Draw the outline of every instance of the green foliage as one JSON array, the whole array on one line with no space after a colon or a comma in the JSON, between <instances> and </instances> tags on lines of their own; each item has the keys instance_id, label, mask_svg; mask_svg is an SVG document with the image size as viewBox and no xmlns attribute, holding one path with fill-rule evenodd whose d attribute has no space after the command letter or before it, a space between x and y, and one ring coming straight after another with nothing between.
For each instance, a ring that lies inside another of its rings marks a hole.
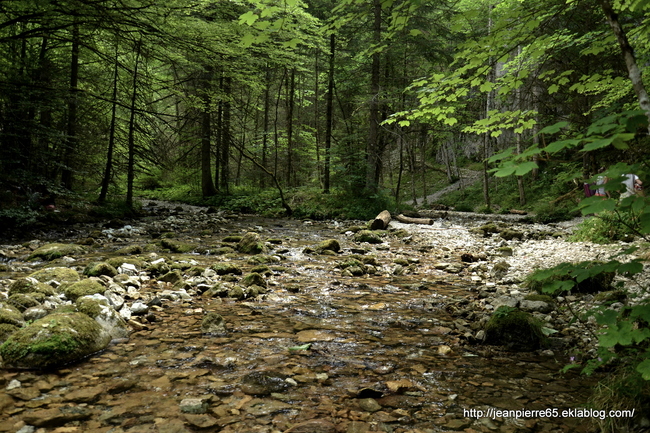
<instances>
[{"instance_id":1,"label":"green foliage","mask_svg":"<svg viewBox=\"0 0 650 433\"><path fill-rule=\"evenodd\" d=\"M607 244L619 240L628 240L633 234L633 230L623 222L626 218L626 215L610 211L603 211L598 214L584 220L577 228L569 238L569 240L577 242L590 242L602 244Z\"/></svg>"}]
</instances>

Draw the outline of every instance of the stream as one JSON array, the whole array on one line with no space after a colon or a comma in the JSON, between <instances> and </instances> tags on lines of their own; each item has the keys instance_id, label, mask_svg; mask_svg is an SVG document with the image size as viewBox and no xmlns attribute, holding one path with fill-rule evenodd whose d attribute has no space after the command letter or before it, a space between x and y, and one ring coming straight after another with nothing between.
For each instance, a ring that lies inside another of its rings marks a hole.
<instances>
[{"instance_id":1,"label":"stream","mask_svg":"<svg viewBox=\"0 0 650 433\"><path fill-rule=\"evenodd\" d=\"M174 226L166 216L153 216L132 225L162 222L181 239L207 246L220 246L225 235L256 231L264 239L274 239L266 276L268 293L245 300L202 296L200 290L188 291L190 296L153 305L146 317L135 317L138 326L127 339L112 342L108 348L80 362L52 371L0 370L0 432L39 433L97 432L102 433L178 432L359 433L369 432L422 433L451 431L478 432L595 432L588 418L555 416L554 412L584 406L597 381L572 371L560 373L567 360L559 351L512 352L468 340L466 332L472 329L473 314L467 311L477 300L478 291L465 275L438 270L439 255L388 233L381 245L355 244L339 223L265 219L247 216L220 220L219 224ZM7 272L0 273L2 280L17 279L46 266L68 266L83 269L89 262L114 256L119 247L154 243L145 229L128 234L103 231L103 240L83 254L46 263L29 263L17 251ZM246 272L258 265L244 255L175 254L161 250L139 254L143 260L162 256L170 263L189 263L207 268L216 262L234 262ZM336 265L352 253L374 258L376 273L349 277ZM227 331L216 336L201 333L201 321L209 312L219 313L225 321ZM335 255L304 254L304 249L326 239L338 239L343 250ZM167 284L149 279L130 300L152 301ZM91 226L86 231L70 232L60 242L81 242L94 230ZM401 259L404 272L396 272L395 258ZM545 411L517 417L514 411Z\"/></svg>"}]
</instances>

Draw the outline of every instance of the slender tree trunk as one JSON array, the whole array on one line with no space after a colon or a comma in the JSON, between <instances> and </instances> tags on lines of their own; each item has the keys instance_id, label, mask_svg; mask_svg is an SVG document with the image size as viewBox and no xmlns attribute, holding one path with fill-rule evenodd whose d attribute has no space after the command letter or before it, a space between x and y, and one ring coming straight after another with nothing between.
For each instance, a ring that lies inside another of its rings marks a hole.
<instances>
[{"instance_id":1,"label":"slender tree trunk","mask_svg":"<svg viewBox=\"0 0 650 433\"><path fill-rule=\"evenodd\" d=\"M72 41L70 71L70 93L68 105L67 134L63 160L64 167L62 173L61 180L64 187L71 190L73 181L72 159L77 147L77 134L76 130L77 126L78 90L79 66L79 25L75 18L72 30Z\"/></svg>"},{"instance_id":2,"label":"slender tree trunk","mask_svg":"<svg viewBox=\"0 0 650 433\"><path fill-rule=\"evenodd\" d=\"M485 205L488 209L491 207L489 189L488 159L490 155L489 145L490 143L490 133L484 133L483 158L483 193ZM487 93L486 102L486 107L485 112L487 117L489 112L492 108L493 98L493 92L491 91ZM489 5L488 33L491 33L492 21L491 13L493 6ZM489 80L493 82L494 80L494 67L491 67Z\"/></svg>"},{"instance_id":3,"label":"slender tree trunk","mask_svg":"<svg viewBox=\"0 0 650 433\"><path fill-rule=\"evenodd\" d=\"M294 185L292 179L294 177L293 160L293 116L295 92L295 68L292 68L289 75L288 80L289 82L287 88L287 111L286 116L287 138L287 162L286 185L290 186Z\"/></svg>"},{"instance_id":4,"label":"slender tree trunk","mask_svg":"<svg viewBox=\"0 0 650 433\"><path fill-rule=\"evenodd\" d=\"M330 49L328 71L328 88L326 100L326 124L325 139L324 172L324 184L323 193L330 193L330 179L331 149L333 118L334 83L334 68L336 41L336 38L333 32L330 36Z\"/></svg>"},{"instance_id":5,"label":"slender tree trunk","mask_svg":"<svg viewBox=\"0 0 650 433\"><path fill-rule=\"evenodd\" d=\"M400 209L400 200L401 184L403 175L404 167L404 147L402 134L401 133L398 135L399 151L399 166L398 177L396 186L395 191L395 200L396 204Z\"/></svg>"},{"instance_id":6,"label":"slender tree trunk","mask_svg":"<svg viewBox=\"0 0 650 433\"><path fill-rule=\"evenodd\" d=\"M523 176L517 176L517 181L519 196L519 201L521 206L524 206L526 203L526 199ZM520 86L515 93L516 105L518 110L524 111L522 94ZM516 153L521 155L522 149L522 133L516 133ZM521 45L519 45L517 49L517 56L520 57L522 50Z\"/></svg>"},{"instance_id":7,"label":"slender tree trunk","mask_svg":"<svg viewBox=\"0 0 650 433\"><path fill-rule=\"evenodd\" d=\"M622 27L618 19L618 14L613 10L612 3L608 0L600 0L601 7L616 37L624 57L629 76L640 105L641 109L645 112L648 119L648 131L650 135L650 99L644 85L641 71L638 66L632 46L630 44L625 31Z\"/></svg>"},{"instance_id":8,"label":"slender tree trunk","mask_svg":"<svg viewBox=\"0 0 650 433\"><path fill-rule=\"evenodd\" d=\"M127 187L126 204L129 208L133 208L133 190L135 158L135 122L137 93L137 85L138 73L142 41L140 39L136 44L136 53L132 83L132 92L130 104L130 115L128 131L128 153L127 176Z\"/></svg>"},{"instance_id":9,"label":"slender tree trunk","mask_svg":"<svg viewBox=\"0 0 650 433\"><path fill-rule=\"evenodd\" d=\"M99 203L104 203L106 200L112 172L113 168L113 156L115 140L115 135L117 111L117 97L118 89L119 67L118 55L119 53L119 46L116 41L115 52L115 59L113 79L112 100L111 120L109 130L109 137L106 161L101 191L98 200Z\"/></svg>"},{"instance_id":10,"label":"slender tree trunk","mask_svg":"<svg viewBox=\"0 0 650 433\"><path fill-rule=\"evenodd\" d=\"M222 130L223 136L221 152L221 180L222 192L229 194L229 189L228 183L229 179L229 169L230 147L232 143L231 128L231 107L232 77L224 77L224 90L225 99L223 105L223 121Z\"/></svg>"},{"instance_id":11,"label":"slender tree trunk","mask_svg":"<svg viewBox=\"0 0 650 433\"><path fill-rule=\"evenodd\" d=\"M262 166L267 167L268 138L270 132L269 129L270 94L271 80L271 71L269 66L267 64L266 75L266 85L264 93L264 103L263 126L262 149ZM266 178L261 174L259 184L262 189L266 186Z\"/></svg>"},{"instance_id":12,"label":"slender tree trunk","mask_svg":"<svg viewBox=\"0 0 650 433\"><path fill-rule=\"evenodd\" d=\"M379 104L380 82L380 52L375 52L372 56L370 90L369 113L369 131L367 147L366 187L367 193L371 194L376 192L378 186L376 181L377 177L377 170L379 162L379 124L380 108ZM381 41L381 19L382 13L381 4L381 0L373 0L374 21L373 24L373 40L374 44L379 45Z\"/></svg>"}]
</instances>

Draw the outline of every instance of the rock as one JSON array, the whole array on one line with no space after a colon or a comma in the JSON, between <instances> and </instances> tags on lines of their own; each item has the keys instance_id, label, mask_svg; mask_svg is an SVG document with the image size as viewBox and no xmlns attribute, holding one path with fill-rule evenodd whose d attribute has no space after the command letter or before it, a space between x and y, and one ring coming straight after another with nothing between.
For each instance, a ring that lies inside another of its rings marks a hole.
<instances>
[{"instance_id":1,"label":"rock","mask_svg":"<svg viewBox=\"0 0 650 433\"><path fill-rule=\"evenodd\" d=\"M259 254L266 253L266 248L264 244L261 240L259 234L254 232L247 232L241 239L237 244L236 248L240 253L247 254Z\"/></svg>"},{"instance_id":2,"label":"rock","mask_svg":"<svg viewBox=\"0 0 650 433\"><path fill-rule=\"evenodd\" d=\"M360 243L366 242L372 244L379 244L384 243L380 236L376 233L372 231L368 230L362 230L358 232L353 236L353 241Z\"/></svg>"},{"instance_id":3,"label":"rock","mask_svg":"<svg viewBox=\"0 0 650 433\"><path fill-rule=\"evenodd\" d=\"M67 282L75 282L80 280L80 276L76 270L66 267L49 267L36 271L28 276L34 278L40 282L46 283L50 281L56 281L60 283Z\"/></svg>"},{"instance_id":4,"label":"rock","mask_svg":"<svg viewBox=\"0 0 650 433\"><path fill-rule=\"evenodd\" d=\"M187 422L189 424L200 429L205 429L217 426L220 422L215 418L207 414L203 414L185 413L184 418Z\"/></svg>"},{"instance_id":5,"label":"rock","mask_svg":"<svg viewBox=\"0 0 650 433\"><path fill-rule=\"evenodd\" d=\"M285 391L289 387L289 383L286 381L287 377L286 375L270 371L255 371L244 376L241 381L240 388L245 394L254 395L268 395L272 393L280 393Z\"/></svg>"},{"instance_id":6,"label":"rock","mask_svg":"<svg viewBox=\"0 0 650 433\"><path fill-rule=\"evenodd\" d=\"M166 249L167 249L173 253L187 253L193 251L197 246L193 244L180 242L167 239L163 239L161 242L161 246Z\"/></svg>"},{"instance_id":7,"label":"rock","mask_svg":"<svg viewBox=\"0 0 650 433\"><path fill-rule=\"evenodd\" d=\"M9 287L8 294L10 296L19 293L23 294L40 293L46 296L52 296L56 294L56 290L51 286L42 282L40 282L36 279L32 277L26 277L28 278L19 279L13 282Z\"/></svg>"},{"instance_id":8,"label":"rock","mask_svg":"<svg viewBox=\"0 0 650 433\"><path fill-rule=\"evenodd\" d=\"M80 359L105 348L109 344L111 337L97 322L83 313L77 312L73 313L54 313L36 321L12 334L0 348L0 353L5 367L41 369L51 367L57 367Z\"/></svg>"},{"instance_id":9,"label":"rock","mask_svg":"<svg viewBox=\"0 0 650 433\"><path fill-rule=\"evenodd\" d=\"M253 272L248 274L242 279L241 284L245 287L253 286L254 285L266 288L267 287L267 283L263 276L255 272Z\"/></svg>"},{"instance_id":10,"label":"rock","mask_svg":"<svg viewBox=\"0 0 650 433\"><path fill-rule=\"evenodd\" d=\"M127 338L130 333L127 323L111 305L108 299L102 295L96 294L89 296L84 296L77 299L76 304L78 310L92 318L101 325L104 330L110 335L112 339L116 339Z\"/></svg>"},{"instance_id":11,"label":"rock","mask_svg":"<svg viewBox=\"0 0 650 433\"><path fill-rule=\"evenodd\" d=\"M22 416L23 421L28 424L38 427L52 427L61 426L76 421L88 419L92 417L93 413L89 408L81 406L62 406L62 407L47 409L41 409L25 412Z\"/></svg>"},{"instance_id":12,"label":"rock","mask_svg":"<svg viewBox=\"0 0 650 433\"><path fill-rule=\"evenodd\" d=\"M98 277L104 275L111 277L115 277L118 273L117 269L111 265L105 262L92 262L84 269L83 274L90 277Z\"/></svg>"},{"instance_id":13,"label":"rock","mask_svg":"<svg viewBox=\"0 0 650 433\"><path fill-rule=\"evenodd\" d=\"M183 277L179 270L175 270L167 273L163 276L158 278L159 280L160 281L167 282L173 285L177 285L183 282Z\"/></svg>"},{"instance_id":14,"label":"rock","mask_svg":"<svg viewBox=\"0 0 650 433\"><path fill-rule=\"evenodd\" d=\"M204 334L209 334L220 335L226 333L226 329L224 320L222 316L213 312L211 312L206 315L202 321L201 326L201 332Z\"/></svg>"},{"instance_id":15,"label":"rock","mask_svg":"<svg viewBox=\"0 0 650 433\"><path fill-rule=\"evenodd\" d=\"M35 260L40 259L46 261L51 261L62 257L82 254L84 251L83 247L73 244L50 243L38 248L28 257L28 260Z\"/></svg>"},{"instance_id":16,"label":"rock","mask_svg":"<svg viewBox=\"0 0 650 433\"><path fill-rule=\"evenodd\" d=\"M4 303L0 303L0 324L7 324L15 326L20 327L24 326L25 322L21 313L17 308L11 305Z\"/></svg>"},{"instance_id":17,"label":"rock","mask_svg":"<svg viewBox=\"0 0 650 433\"><path fill-rule=\"evenodd\" d=\"M491 305L493 306L495 310L503 306L514 308L518 307L520 300L516 298L503 295L505 296L500 296L490 301Z\"/></svg>"},{"instance_id":18,"label":"rock","mask_svg":"<svg viewBox=\"0 0 650 433\"><path fill-rule=\"evenodd\" d=\"M283 433L336 433L337 431L336 426L328 420L320 419L314 419L297 424L292 427Z\"/></svg>"},{"instance_id":19,"label":"rock","mask_svg":"<svg viewBox=\"0 0 650 433\"><path fill-rule=\"evenodd\" d=\"M528 313L511 307L500 306L493 314L485 327L485 344L502 345L514 350L536 350L546 345L546 338L543 334L541 324Z\"/></svg>"},{"instance_id":20,"label":"rock","mask_svg":"<svg viewBox=\"0 0 650 433\"><path fill-rule=\"evenodd\" d=\"M360 399L359 401L359 405L362 410L369 412L376 412L382 409L382 407L375 399L371 398L366 398L364 399Z\"/></svg>"},{"instance_id":21,"label":"rock","mask_svg":"<svg viewBox=\"0 0 650 433\"><path fill-rule=\"evenodd\" d=\"M18 330L21 329L17 326L6 323L0 323L0 344L1 344L8 339L10 335L14 333Z\"/></svg>"},{"instance_id":22,"label":"rock","mask_svg":"<svg viewBox=\"0 0 650 433\"><path fill-rule=\"evenodd\" d=\"M235 264L231 263L218 263L213 265L209 268L213 270L219 275L227 275L231 274L236 275L242 275L242 271L240 267Z\"/></svg>"},{"instance_id":23,"label":"rock","mask_svg":"<svg viewBox=\"0 0 650 433\"><path fill-rule=\"evenodd\" d=\"M132 304L130 308L131 314L136 315L142 315L146 314L149 310L150 307L146 304L145 303L140 301L137 301Z\"/></svg>"},{"instance_id":24,"label":"rock","mask_svg":"<svg viewBox=\"0 0 650 433\"><path fill-rule=\"evenodd\" d=\"M531 312L539 312L545 314L551 312L553 308L552 305L546 302L542 301L526 300L525 299L520 301L519 308L524 311Z\"/></svg>"},{"instance_id":25,"label":"rock","mask_svg":"<svg viewBox=\"0 0 650 433\"><path fill-rule=\"evenodd\" d=\"M138 275L138 270L136 265L131 263L122 263L117 269L117 273L124 274L130 276L134 276Z\"/></svg>"},{"instance_id":26,"label":"rock","mask_svg":"<svg viewBox=\"0 0 650 433\"><path fill-rule=\"evenodd\" d=\"M341 250L340 245L338 241L334 239L329 239L327 240L321 241L315 248L317 252L322 254L325 251L331 251L335 253L337 253Z\"/></svg>"},{"instance_id":27,"label":"rock","mask_svg":"<svg viewBox=\"0 0 650 433\"><path fill-rule=\"evenodd\" d=\"M203 414L207 412L208 406L208 401L203 398L186 398L181 401L179 408L183 413L196 414Z\"/></svg>"},{"instance_id":28,"label":"rock","mask_svg":"<svg viewBox=\"0 0 650 433\"><path fill-rule=\"evenodd\" d=\"M90 279L86 279L63 287L63 292L67 298L74 301L78 298L84 296L98 294L103 294L106 288L96 280Z\"/></svg>"}]
</instances>

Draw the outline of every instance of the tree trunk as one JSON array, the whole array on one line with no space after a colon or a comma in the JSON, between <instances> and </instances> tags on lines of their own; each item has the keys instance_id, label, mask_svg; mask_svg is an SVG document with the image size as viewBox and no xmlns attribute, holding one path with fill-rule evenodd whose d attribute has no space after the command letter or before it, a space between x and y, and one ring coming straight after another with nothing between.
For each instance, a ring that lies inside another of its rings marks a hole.
<instances>
[{"instance_id":1,"label":"tree trunk","mask_svg":"<svg viewBox=\"0 0 650 433\"><path fill-rule=\"evenodd\" d=\"M70 84L69 88L70 92L68 106L67 130L65 144L63 160L63 169L61 179L63 185L66 189L71 190L73 181L72 159L77 147L77 134L76 130L77 126L78 90L79 66L79 25L75 18L72 30L72 41L70 71Z\"/></svg>"},{"instance_id":2,"label":"tree trunk","mask_svg":"<svg viewBox=\"0 0 650 433\"><path fill-rule=\"evenodd\" d=\"M211 123L210 100L208 93L209 79L207 76L204 84L205 98L203 110L201 114L201 179L202 193L203 197L208 197L216 195L217 193L212 177L211 166Z\"/></svg>"},{"instance_id":3,"label":"tree trunk","mask_svg":"<svg viewBox=\"0 0 650 433\"><path fill-rule=\"evenodd\" d=\"M483 166L483 195L485 204L488 209L491 207L489 189L488 159L490 155L489 147L490 141L490 133L484 133L483 159L484 157ZM489 112L492 108L493 91L488 91L486 99L486 107L485 112L487 117ZM488 34L491 32L492 22L491 14L493 6L489 5ZM489 81L494 81L494 66L491 66Z\"/></svg>"},{"instance_id":4,"label":"tree trunk","mask_svg":"<svg viewBox=\"0 0 650 433\"><path fill-rule=\"evenodd\" d=\"M136 44L136 55L133 73L131 103L130 104L130 115L128 131L128 153L127 176L127 187L126 204L129 208L133 208L133 190L134 176L135 154L135 122L137 93L137 84L141 47L142 42L140 39Z\"/></svg>"},{"instance_id":5,"label":"tree trunk","mask_svg":"<svg viewBox=\"0 0 650 433\"><path fill-rule=\"evenodd\" d=\"M331 153L332 125L333 127L333 110L334 88L334 66L336 42L335 35L333 32L330 36L330 50L328 76L328 88L326 100L326 120L325 143L324 168L324 178L323 193L330 193L330 175Z\"/></svg>"},{"instance_id":6,"label":"tree trunk","mask_svg":"<svg viewBox=\"0 0 650 433\"><path fill-rule=\"evenodd\" d=\"M433 219L427 218L418 218L408 217L401 214L400 214L395 217L395 219L403 223L414 224L419 224L432 225L433 223Z\"/></svg>"},{"instance_id":7,"label":"tree trunk","mask_svg":"<svg viewBox=\"0 0 650 433\"><path fill-rule=\"evenodd\" d=\"M117 111L117 99L119 70L119 63L118 56L119 52L118 48L119 46L116 41L115 54L115 59L113 79L112 100L111 120L109 130L109 137L106 161L101 191L98 200L99 203L104 203L107 196L112 171L113 159L113 155L115 144L115 135Z\"/></svg>"},{"instance_id":8,"label":"tree trunk","mask_svg":"<svg viewBox=\"0 0 650 433\"><path fill-rule=\"evenodd\" d=\"M377 215L371 224L370 229L373 230L385 230L388 226L391 220L391 215L389 211L385 210Z\"/></svg>"},{"instance_id":9,"label":"tree trunk","mask_svg":"<svg viewBox=\"0 0 650 433\"><path fill-rule=\"evenodd\" d=\"M223 104L222 141L220 160L221 164L221 191L227 195L229 192L229 187L228 183L229 179L229 169L230 147L232 143L231 128L231 103L232 77L224 77L224 88L223 88L225 99Z\"/></svg>"},{"instance_id":10,"label":"tree trunk","mask_svg":"<svg viewBox=\"0 0 650 433\"><path fill-rule=\"evenodd\" d=\"M616 37L624 57L629 76L640 105L641 109L645 112L648 119L648 132L650 135L650 99L644 85L641 71L637 64L633 48L630 44L626 34L618 19L618 15L613 9L611 2L608 0L600 0L601 7Z\"/></svg>"},{"instance_id":11,"label":"tree trunk","mask_svg":"<svg viewBox=\"0 0 650 433\"><path fill-rule=\"evenodd\" d=\"M377 182L378 175L377 171L380 161L379 154L379 122L380 108L379 104L380 82L380 52L375 52L372 56L369 109L369 131L367 147L366 188L367 193L372 194L376 192L378 187ZM381 19L382 13L381 4L381 0L373 0L374 21L373 24L373 42L378 46L381 41Z\"/></svg>"},{"instance_id":12,"label":"tree trunk","mask_svg":"<svg viewBox=\"0 0 650 433\"><path fill-rule=\"evenodd\" d=\"M271 75L271 71L267 63L266 76L266 84L264 94L264 103L263 126L262 149L262 164L265 168L267 165L268 140L269 130L269 121L270 99ZM262 189L266 186L265 178L264 176L260 176L259 184Z\"/></svg>"},{"instance_id":13,"label":"tree trunk","mask_svg":"<svg viewBox=\"0 0 650 433\"><path fill-rule=\"evenodd\" d=\"M287 96L287 109L286 116L287 138L287 162L286 185L291 186L293 185L294 172L293 165L293 116L295 92L295 68L292 68L288 77Z\"/></svg>"}]
</instances>

